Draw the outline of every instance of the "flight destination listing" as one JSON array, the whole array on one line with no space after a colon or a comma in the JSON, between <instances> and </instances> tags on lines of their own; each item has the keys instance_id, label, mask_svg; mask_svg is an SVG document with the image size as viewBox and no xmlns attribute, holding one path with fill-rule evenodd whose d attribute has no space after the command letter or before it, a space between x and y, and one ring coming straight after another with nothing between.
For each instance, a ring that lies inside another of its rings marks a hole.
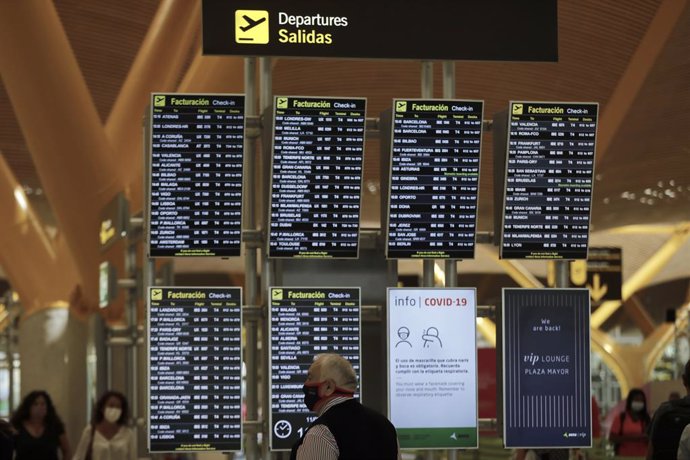
<instances>
[{"instance_id":1,"label":"flight destination listing","mask_svg":"<svg viewBox=\"0 0 690 460\"><path fill-rule=\"evenodd\" d=\"M286 97L275 97L269 241L268 257L329 258L356 258L358 254L362 169L364 145L366 99Z\"/></svg>"},{"instance_id":2,"label":"flight destination listing","mask_svg":"<svg viewBox=\"0 0 690 460\"><path fill-rule=\"evenodd\" d=\"M184 256L236 256L240 255L244 124L244 95L231 95L153 94L151 104L151 191L149 253L151 257Z\"/></svg>"},{"instance_id":3,"label":"flight destination listing","mask_svg":"<svg viewBox=\"0 0 690 460\"><path fill-rule=\"evenodd\" d=\"M360 288L271 288L270 342L271 346L271 449L290 449L317 416L306 408L302 388L314 356L321 353L338 353L350 361L359 376L360 358Z\"/></svg>"},{"instance_id":4,"label":"flight destination listing","mask_svg":"<svg viewBox=\"0 0 690 460\"><path fill-rule=\"evenodd\" d=\"M597 103L521 102L511 102L509 112L509 127L501 253L502 258L551 259L586 259L588 242L598 108Z\"/></svg>"},{"instance_id":5,"label":"flight destination listing","mask_svg":"<svg viewBox=\"0 0 690 460\"><path fill-rule=\"evenodd\" d=\"M483 101L442 100L407 100L395 99L392 122L392 144L387 242L387 258L474 258L483 110Z\"/></svg>"},{"instance_id":6,"label":"flight destination listing","mask_svg":"<svg viewBox=\"0 0 690 460\"><path fill-rule=\"evenodd\" d=\"M149 291L149 355L150 399L149 444L151 452L227 450L241 450L241 288L174 288L152 287Z\"/></svg>"}]
</instances>

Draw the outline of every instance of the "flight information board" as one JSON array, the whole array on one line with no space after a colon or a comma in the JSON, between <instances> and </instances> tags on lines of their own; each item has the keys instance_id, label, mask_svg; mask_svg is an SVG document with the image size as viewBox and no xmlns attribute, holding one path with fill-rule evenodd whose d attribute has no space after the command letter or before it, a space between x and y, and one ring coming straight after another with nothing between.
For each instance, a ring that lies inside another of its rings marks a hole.
<instances>
[{"instance_id":1,"label":"flight information board","mask_svg":"<svg viewBox=\"0 0 690 460\"><path fill-rule=\"evenodd\" d=\"M509 110L509 128L501 245L501 258L550 259L583 259L587 258L598 108L598 103L522 102L511 102Z\"/></svg>"},{"instance_id":2,"label":"flight information board","mask_svg":"<svg viewBox=\"0 0 690 460\"><path fill-rule=\"evenodd\" d=\"M363 165L366 98L340 98L286 97L276 96L274 103L274 121L270 217L270 227L268 243L268 256L278 258L354 258L358 257L360 208Z\"/></svg>"},{"instance_id":3,"label":"flight information board","mask_svg":"<svg viewBox=\"0 0 690 460\"><path fill-rule=\"evenodd\" d=\"M483 110L483 101L395 99L392 121L392 144L387 240L387 258L474 258Z\"/></svg>"},{"instance_id":4,"label":"flight information board","mask_svg":"<svg viewBox=\"0 0 690 460\"><path fill-rule=\"evenodd\" d=\"M290 449L317 417L305 407L302 388L314 356L321 353L337 353L349 360L359 377L360 374L360 288L328 288L272 287L271 293L270 339L271 383L271 449L276 450Z\"/></svg>"},{"instance_id":5,"label":"flight information board","mask_svg":"<svg viewBox=\"0 0 690 460\"><path fill-rule=\"evenodd\" d=\"M240 254L241 235L244 122L244 95L196 94L152 94L150 119L151 167L150 178L149 253L150 257L187 256L236 256Z\"/></svg>"},{"instance_id":6,"label":"flight information board","mask_svg":"<svg viewBox=\"0 0 690 460\"><path fill-rule=\"evenodd\" d=\"M241 288L150 287L149 292L149 399L150 403L148 444L150 452L199 451L232 451L241 449L242 426L241 421Z\"/></svg>"}]
</instances>

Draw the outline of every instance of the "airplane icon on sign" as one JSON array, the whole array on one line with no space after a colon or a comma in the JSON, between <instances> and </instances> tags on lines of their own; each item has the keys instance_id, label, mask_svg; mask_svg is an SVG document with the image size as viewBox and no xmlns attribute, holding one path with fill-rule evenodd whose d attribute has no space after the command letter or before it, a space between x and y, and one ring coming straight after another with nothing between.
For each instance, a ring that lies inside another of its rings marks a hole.
<instances>
[{"instance_id":1,"label":"airplane icon on sign","mask_svg":"<svg viewBox=\"0 0 690 460\"><path fill-rule=\"evenodd\" d=\"M265 10L244 10L239 9L235 11L235 42L241 44L265 44L269 43L269 12Z\"/></svg>"},{"instance_id":2,"label":"airplane icon on sign","mask_svg":"<svg viewBox=\"0 0 690 460\"><path fill-rule=\"evenodd\" d=\"M252 18L247 15L243 15L242 18L247 22L247 26L240 26L240 29L244 32L246 32L260 24L266 21L266 17L262 17L257 20L253 20Z\"/></svg>"}]
</instances>

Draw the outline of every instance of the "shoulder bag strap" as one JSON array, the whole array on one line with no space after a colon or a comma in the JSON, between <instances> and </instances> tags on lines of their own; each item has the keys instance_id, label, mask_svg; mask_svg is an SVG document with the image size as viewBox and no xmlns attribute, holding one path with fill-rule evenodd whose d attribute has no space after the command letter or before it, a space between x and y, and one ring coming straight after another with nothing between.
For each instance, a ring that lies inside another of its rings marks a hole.
<instances>
[{"instance_id":1,"label":"shoulder bag strap","mask_svg":"<svg viewBox=\"0 0 690 460\"><path fill-rule=\"evenodd\" d=\"M96 428L97 427L93 424L92 423L91 430L91 434L86 454L84 460L92 460L93 456L93 445Z\"/></svg>"}]
</instances>

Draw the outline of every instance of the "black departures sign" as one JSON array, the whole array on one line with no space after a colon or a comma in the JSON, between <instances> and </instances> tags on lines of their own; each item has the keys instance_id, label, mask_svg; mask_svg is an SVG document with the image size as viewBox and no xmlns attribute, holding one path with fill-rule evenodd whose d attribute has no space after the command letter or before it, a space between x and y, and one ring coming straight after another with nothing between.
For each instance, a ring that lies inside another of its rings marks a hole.
<instances>
[{"instance_id":1,"label":"black departures sign","mask_svg":"<svg viewBox=\"0 0 690 460\"><path fill-rule=\"evenodd\" d=\"M434 258L469 259L474 258L483 110L483 101L395 99L392 120L392 144L387 241L387 258Z\"/></svg>"},{"instance_id":2,"label":"black departures sign","mask_svg":"<svg viewBox=\"0 0 690 460\"><path fill-rule=\"evenodd\" d=\"M258 0L234 2L223 0L203 0L203 53L209 55L288 56L398 59L479 60L516 61L558 61L557 0L532 0L528 2L516 2L512 0L471 0L451 1L443 0L380 2L367 0L314 2L310 0Z\"/></svg>"},{"instance_id":3,"label":"black departures sign","mask_svg":"<svg viewBox=\"0 0 690 460\"><path fill-rule=\"evenodd\" d=\"M509 108L508 142L501 247L501 257L509 259L587 259L598 109L597 103L527 102L511 102Z\"/></svg>"},{"instance_id":4,"label":"black departures sign","mask_svg":"<svg viewBox=\"0 0 690 460\"><path fill-rule=\"evenodd\" d=\"M354 98L283 97L275 96L269 242L268 256L279 258L357 258L358 254L361 189L362 182L366 99Z\"/></svg>"},{"instance_id":5,"label":"black departures sign","mask_svg":"<svg viewBox=\"0 0 690 460\"><path fill-rule=\"evenodd\" d=\"M149 396L150 400L149 423L149 448L150 452L212 451L237 451L241 449L241 365L241 288L151 287L149 291Z\"/></svg>"},{"instance_id":6,"label":"black departures sign","mask_svg":"<svg viewBox=\"0 0 690 460\"><path fill-rule=\"evenodd\" d=\"M359 376L360 374L360 288L323 288L271 287L270 341L271 379L271 449L276 450L290 449L317 416L306 408L302 388L314 356L323 353L337 353L349 360Z\"/></svg>"},{"instance_id":7,"label":"black departures sign","mask_svg":"<svg viewBox=\"0 0 690 460\"><path fill-rule=\"evenodd\" d=\"M242 203L243 146L245 124L243 95L198 94L152 94L151 107L151 153L149 251L150 257L191 256L236 256L240 255Z\"/></svg>"}]
</instances>

